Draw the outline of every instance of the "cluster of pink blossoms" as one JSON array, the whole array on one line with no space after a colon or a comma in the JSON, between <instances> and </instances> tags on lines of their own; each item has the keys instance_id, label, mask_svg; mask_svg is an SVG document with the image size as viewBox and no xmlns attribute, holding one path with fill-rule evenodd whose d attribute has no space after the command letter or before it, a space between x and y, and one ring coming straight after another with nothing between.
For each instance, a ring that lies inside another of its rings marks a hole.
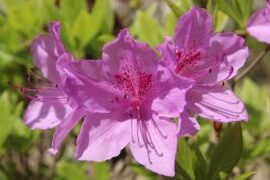
<instances>
[{"instance_id":1,"label":"cluster of pink blossoms","mask_svg":"<svg viewBox=\"0 0 270 180\"><path fill-rule=\"evenodd\" d=\"M212 17L204 9L193 8L179 19L175 33L173 37L166 37L164 42L156 47L159 55L145 43L135 40L129 33L127 29L121 30L116 39L103 47L101 60L76 60L64 47L60 37L60 22L54 22L50 26L48 35L41 35L34 40L31 49L34 64L39 68L43 75L49 82L46 87L22 89L27 94L35 94L28 96L32 99L24 115L25 122L30 128L37 129L56 128L50 151L53 155L57 153L63 140L79 121L83 121L77 141L76 148L76 159L91 161L105 161L118 155L123 148L128 147L133 155L135 160L149 169L160 174L168 176L174 176L175 160L178 137L189 136L193 135L199 131L200 127L196 119L196 115L207 119L224 123L236 121L247 121L248 117L245 107L239 98L235 96L225 82L233 78L245 63L249 54L243 38L231 33L214 33L212 27ZM263 29L257 21L258 16L269 12L269 3L266 11L257 13L249 25L250 32L256 35L256 28ZM252 22L255 22L256 26L252 28ZM178 117L178 122L173 121Z\"/></svg>"}]
</instances>

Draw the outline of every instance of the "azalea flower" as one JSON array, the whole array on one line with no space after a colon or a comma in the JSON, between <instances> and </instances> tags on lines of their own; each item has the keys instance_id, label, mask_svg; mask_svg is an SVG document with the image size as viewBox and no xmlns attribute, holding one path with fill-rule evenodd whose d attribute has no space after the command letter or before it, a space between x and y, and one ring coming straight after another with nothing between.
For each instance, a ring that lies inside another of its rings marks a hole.
<instances>
[{"instance_id":1,"label":"azalea flower","mask_svg":"<svg viewBox=\"0 0 270 180\"><path fill-rule=\"evenodd\" d=\"M79 61L75 63L67 65L64 70L69 76L66 81L67 87L72 93L73 100L80 104L83 104L88 113L84 121L79 135L77 140L76 153L77 160L98 161L104 161L117 156L124 147L128 146L136 161L153 171L168 176L174 176L175 157L177 146L177 128L176 123L171 119L179 116L179 112L182 112L186 103L185 96L186 91L193 84L184 78L175 76L164 66L160 64L154 51L149 48L149 46L141 42L135 41L125 29L120 32L116 40L104 46L103 51L103 60L95 61Z\"/></svg>"},{"instance_id":2,"label":"azalea flower","mask_svg":"<svg viewBox=\"0 0 270 180\"><path fill-rule=\"evenodd\" d=\"M251 35L261 42L270 43L270 30L269 32L270 26L270 0L266 0L266 6L256 11L249 20L247 30L249 33Z\"/></svg>"},{"instance_id":3,"label":"azalea flower","mask_svg":"<svg viewBox=\"0 0 270 180\"><path fill-rule=\"evenodd\" d=\"M49 25L49 35L39 35L33 42L31 48L32 55L35 66L40 69L41 73L48 82L44 83L41 87L21 88L21 91L31 99L31 101L26 110L24 117L25 124L33 129L42 129L57 128L53 140L50 152L54 154L57 152L63 139L83 115L84 111L75 103L71 103L68 99L68 93L65 92L64 82L64 76L61 72L61 68L57 64L58 61L65 62L72 62L73 57L67 52L62 43L60 37L60 22L55 22Z\"/></svg>"},{"instance_id":4,"label":"azalea flower","mask_svg":"<svg viewBox=\"0 0 270 180\"><path fill-rule=\"evenodd\" d=\"M248 49L245 44L244 39L232 33L213 33L212 25L212 17L203 9L194 7L180 18L177 24L174 38L166 37L165 42L157 47L162 56L162 59L173 72L180 76L192 79L195 83L193 87L187 92L187 101L186 110L180 114L180 125L178 135L193 135L199 130L199 126L193 115L198 115L204 118L224 123L234 121L247 120L248 116L244 105L239 98L235 96L233 92L226 86L224 82L234 77L247 60L248 54Z\"/></svg>"}]
</instances>

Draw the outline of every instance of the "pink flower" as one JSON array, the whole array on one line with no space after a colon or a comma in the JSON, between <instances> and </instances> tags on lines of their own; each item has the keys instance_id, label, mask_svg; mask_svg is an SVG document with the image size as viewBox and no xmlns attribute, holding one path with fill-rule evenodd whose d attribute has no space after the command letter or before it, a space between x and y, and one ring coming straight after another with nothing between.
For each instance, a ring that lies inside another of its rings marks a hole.
<instances>
[{"instance_id":1,"label":"pink flower","mask_svg":"<svg viewBox=\"0 0 270 180\"><path fill-rule=\"evenodd\" d=\"M249 33L251 35L261 42L270 43L270 30L269 32L270 26L270 1L268 0L266 0L266 6L256 11L249 20L247 30Z\"/></svg>"},{"instance_id":2,"label":"pink flower","mask_svg":"<svg viewBox=\"0 0 270 180\"><path fill-rule=\"evenodd\" d=\"M96 161L104 161L117 156L124 147L128 146L136 160L152 171L168 176L174 176L174 168L177 145L177 126L171 119L179 116L179 112L182 112L186 103L185 96L186 90L191 87L191 83L183 78L175 76L159 62L153 50L150 49L148 45L134 40L130 35L127 30L122 30L115 41L106 45L103 50L103 60L97 61L79 61L64 68L66 72L70 76L67 80L67 87L73 92L72 96L77 103L82 104L89 113L85 119L80 132L77 142L76 157L79 160Z\"/></svg>"},{"instance_id":3,"label":"pink flower","mask_svg":"<svg viewBox=\"0 0 270 180\"><path fill-rule=\"evenodd\" d=\"M246 110L242 102L234 94L229 88L225 86L224 81L228 80L235 76L240 68L244 65L248 56L248 49L244 42L244 39L232 33L213 33L212 24L212 17L205 10L198 8L192 8L189 12L183 15L178 22L175 34L173 38L167 37L164 43L157 47L162 55L162 59L172 71L180 76L192 79L195 81L195 85L187 92L187 100L186 111L182 112L180 118L180 123L178 135L193 135L199 130L199 126L196 120L192 115L195 113L202 117L212 120L218 121L222 123L249 119L248 118Z\"/></svg>"},{"instance_id":4,"label":"pink flower","mask_svg":"<svg viewBox=\"0 0 270 180\"><path fill-rule=\"evenodd\" d=\"M61 72L61 67L57 66L58 61L65 62L72 62L73 57L65 50L60 38L60 22L55 22L49 25L49 30L50 34L38 36L33 42L31 48L33 62L40 70L42 74L48 81L40 87L22 88L20 90L32 100L25 111L24 118L26 125L33 129L42 129L57 128L56 132L54 136L50 152L54 154L57 152L63 139L83 115L84 111L76 104L69 101L69 96L65 91L64 82L63 84L64 76Z\"/></svg>"}]
</instances>

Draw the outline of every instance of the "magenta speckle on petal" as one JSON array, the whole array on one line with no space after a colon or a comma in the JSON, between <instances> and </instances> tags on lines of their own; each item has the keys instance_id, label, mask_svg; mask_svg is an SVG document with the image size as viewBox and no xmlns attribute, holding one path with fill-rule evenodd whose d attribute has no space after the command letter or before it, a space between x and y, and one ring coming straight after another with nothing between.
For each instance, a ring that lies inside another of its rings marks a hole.
<instances>
[{"instance_id":1,"label":"magenta speckle on petal","mask_svg":"<svg viewBox=\"0 0 270 180\"><path fill-rule=\"evenodd\" d=\"M123 93L124 99L128 98L132 107L139 108L143 105L143 102L147 93L151 90L152 86L152 76L153 75L142 72L139 68L126 66L122 69L121 73L115 75L116 83L118 87Z\"/></svg>"}]
</instances>

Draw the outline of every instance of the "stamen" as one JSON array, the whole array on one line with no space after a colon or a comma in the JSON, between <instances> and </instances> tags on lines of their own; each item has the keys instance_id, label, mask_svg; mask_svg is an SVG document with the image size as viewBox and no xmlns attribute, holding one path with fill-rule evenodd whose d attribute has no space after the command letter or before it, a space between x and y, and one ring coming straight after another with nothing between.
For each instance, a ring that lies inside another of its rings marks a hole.
<instances>
[{"instance_id":1,"label":"stamen","mask_svg":"<svg viewBox=\"0 0 270 180\"><path fill-rule=\"evenodd\" d=\"M131 119L131 133L132 143L135 144L135 140L133 134L133 121L135 120Z\"/></svg>"},{"instance_id":2,"label":"stamen","mask_svg":"<svg viewBox=\"0 0 270 180\"><path fill-rule=\"evenodd\" d=\"M163 155L162 151L160 154L156 148L156 146L154 144L151 136L147 126L147 121L146 123L146 136L148 137L150 145L151 148L154 149L155 152L157 156L162 157Z\"/></svg>"},{"instance_id":3,"label":"stamen","mask_svg":"<svg viewBox=\"0 0 270 180\"><path fill-rule=\"evenodd\" d=\"M33 87L22 87L18 85L11 83L13 82L8 81L8 84L17 90L21 93L26 97L31 100L43 102L60 102L58 101L65 103L67 102L67 98L63 95L55 94L55 93L57 89L54 87L41 88ZM30 84L33 86L34 86L34 84ZM29 81L30 81L29 77L28 80Z\"/></svg>"},{"instance_id":4,"label":"stamen","mask_svg":"<svg viewBox=\"0 0 270 180\"><path fill-rule=\"evenodd\" d=\"M149 149L149 145L151 148L149 141L148 141L146 133L147 130L148 129L143 126L143 121L139 120L138 123L139 128L140 126L140 131L142 136L143 142L147 152L148 160L150 164L154 164L153 163L151 160L150 153L151 155L151 150Z\"/></svg>"},{"instance_id":5,"label":"stamen","mask_svg":"<svg viewBox=\"0 0 270 180\"><path fill-rule=\"evenodd\" d=\"M166 139L169 137L163 133L156 123L155 120L151 119L152 122L154 126L161 136Z\"/></svg>"}]
</instances>

